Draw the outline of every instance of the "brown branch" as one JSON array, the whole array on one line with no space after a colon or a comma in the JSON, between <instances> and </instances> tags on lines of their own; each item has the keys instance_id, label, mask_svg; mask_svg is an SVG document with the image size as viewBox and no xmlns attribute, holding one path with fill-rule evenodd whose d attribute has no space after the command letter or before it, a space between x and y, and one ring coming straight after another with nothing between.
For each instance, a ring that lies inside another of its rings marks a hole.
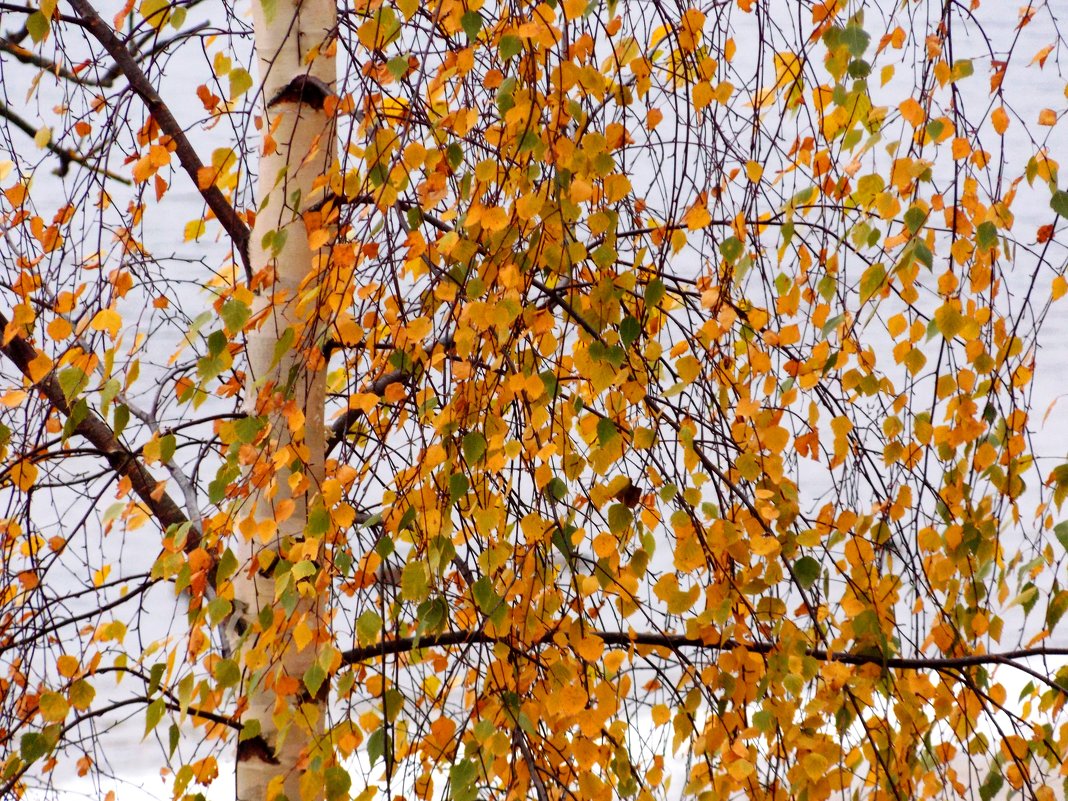
<instances>
[{"instance_id":1,"label":"brown branch","mask_svg":"<svg viewBox=\"0 0 1068 801\"><path fill-rule=\"evenodd\" d=\"M220 190L214 184L202 189L197 175L204 166L186 136L184 131L125 45L106 22L100 17L88 0L69 0L84 28L104 47L129 82L132 89L143 101L162 131L174 141L180 163L195 185L206 203L226 231L239 254L247 276L251 279L251 264L248 251L249 229Z\"/></svg>"},{"instance_id":2,"label":"brown branch","mask_svg":"<svg viewBox=\"0 0 1068 801\"><path fill-rule=\"evenodd\" d=\"M804 654L819 661L858 665L874 665L889 669L910 670L959 670L969 667L999 664L1016 667L1019 660L1031 658L1068 657L1068 648L1038 647L983 654L973 654L956 657L885 657L879 654L835 652L820 648L808 648ZM390 639L373 645L351 649L342 653L342 664L354 665L379 657L410 652L416 649L482 644L511 643L511 638L490 635L482 631L450 631L443 634ZM591 631L590 635L601 639L606 645L618 647L643 646L663 647L675 650L683 648L717 652L740 649L759 654L770 654L779 648L778 644L769 642L746 643L731 639L709 642L702 639L667 633ZM554 633L550 633L531 643L525 643L523 647L547 645L553 641ZM1047 683L1068 693L1068 688L1044 678Z\"/></svg>"},{"instance_id":3,"label":"brown branch","mask_svg":"<svg viewBox=\"0 0 1068 801\"><path fill-rule=\"evenodd\" d=\"M119 441L110 426L95 411L89 410L73 429L99 450L116 473L128 479L135 494L145 504L164 530L188 523L186 515L165 491L134 453ZM16 335L5 345L0 345L0 350L30 381L34 381L30 366L39 356L37 349L22 336ZM34 385L57 411L69 419L71 415L71 406L53 370ZM200 531L190 530L187 547L195 547L200 538ZM0 330L6 329L9 323L6 317L0 312Z\"/></svg>"},{"instance_id":4,"label":"brown branch","mask_svg":"<svg viewBox=\"0 0 1068 801\"><path fill-rule=\"evenodd\" d=\"M326 443L325 454L329 455L333 450L344 438L349 429L357 420L364 416L363 412L357 409L348 409L332 424L329 436ZM388 388L394 384L407 382L415 376L414 368L408 369L396 369L382 374L362 391L368 393L372 393L380 397L384 396ZM454 346L453 339L450 334L439 338L431 345L430 353L438 347L448 349Z\"/></svg>"}]
</instances>

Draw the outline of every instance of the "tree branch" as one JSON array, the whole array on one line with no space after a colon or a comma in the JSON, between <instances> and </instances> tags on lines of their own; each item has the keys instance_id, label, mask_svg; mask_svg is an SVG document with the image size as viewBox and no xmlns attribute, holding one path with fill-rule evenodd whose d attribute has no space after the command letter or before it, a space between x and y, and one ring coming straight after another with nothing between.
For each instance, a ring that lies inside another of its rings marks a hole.
<instances>
[{"instance_id":1,"label":"tree branch","mask_svg":"<svg viewBox=\"0 0 1068 801\"><path fill-rule=\"evenodd\" d=\"M1068 648L1039 647L955 657L885 657L878 654L833 652L820 648L808 648L804 654L820 661L857 665L876 665L883 668L906 670L958 670L969 667L997 664L1016 667L1019 660L1030 658L1068 657ZM379 657L410 652L417 649L482 644L511 643L510 638L490 635L482 631L450 631L443 634L390 639L370 646L354 648L342 653L342 665L354 665ZM683 648L714 652L742 649L752 653L770 654L780 646L771 642L746 643L730 639L711 642L677 633L590 631L589 635L601 639L606 645L618 647L643 646L663 647L675 650ZM553 642L554 633L550 633L524 647L545 645ZM1045 677L1044 682L1067 693L1068 688Z\"/></svg>"},{"instance_id":2,"label":"tree branch","mask_svg":"<svg viewBox=\"0 0 1068 801\"><path fill-rule=\"evenodd\" d=\"M110 426L95 411L89 410L74 428L74 432L82 436L100 451L116 473L128 479L135 494L148 508L164 530L188 523L188 519L181 509L165 491L161 491L159 483L134 453L119 441ZM39 356L37 349L23 337L16 335L5 345L0 345L0 350L30 381L34 380L30 366ZM68 419L71 415L71 407L53 370L35 384L52 406ZM187 547L195 547L200 538L200 531L190 530ZM6 329L9 323L6 317L0 312L0 330Z\"/></svg>"},{"instance_id":3,"label":"tree branch","mask_svg":"<svg viewBox=\"0 0 1068 801\"><path fill-rule=\"evenodd\" d=\"M248 252L249 228L220 190L214 184L202 189L197 176L203 165L181 127L137 63L134 57L108 24L99 16L88 0L70 0L71 5L80 18L82 25L106 50L129 82L132 89L143 101L163 132L175 142L177 155L183 168L198 189L204 200L226 231L239 254L247 276L251 279L251 265Z\"/></svg>"}]
</instances>

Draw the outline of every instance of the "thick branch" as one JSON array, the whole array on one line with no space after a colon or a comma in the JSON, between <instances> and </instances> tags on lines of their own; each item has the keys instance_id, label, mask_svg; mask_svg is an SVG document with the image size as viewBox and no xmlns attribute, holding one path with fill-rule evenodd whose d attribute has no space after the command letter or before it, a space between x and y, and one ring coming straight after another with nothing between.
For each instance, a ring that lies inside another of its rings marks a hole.
<instances>
[{"instance_id":1,"label":"thick branch","mask_svg":"<svg viewBox=\"0 0 1068 801\"><path fill-rule=\"evenodd\" d=\"M143 101L163 132L173 139L180 163L195 185L206 203L230 237L241 258L246 273L251 277L251 269L248 252L249 229L220 190L214 184L201 189L198 174L203 165L181 127L137 63L134 57L108 24L99 16L88 0L69 0L86 30L102 44L129 82L132 89Z\"/></svg>"},{"instance_id":2,"label":"thick branch","mask_svg":"<svg viewBox=\"0 0 1068 801\"><path fill-rule=\"evenodd\" d=\"M1029 658L1068 657L1068 648L1053 648L1039 647L983 654L974 654L956 657L884 657L878 654L834 652L819 648L806 649L806 655L821 661L857 665L875 665L889 669L912 670L954 670L983 665L1016 665L1021 660ZM716 652L743 649L751 653L770 654L779 648L779 644L768 642L743 643L732 639L709 642L702 639L667 633L591 631L589 635L600 638L606 645L615 647L648 646ZM416 649L482 644L511 643L510 638L490 635L482 631L452 631L436 635L389 639L374 645L350 649L342 654L342 663L349 666L379 657L410 652ZM546 645L554 641L551 633L522 647ZM1046 679L1051 686L1057 686L1068 694L1068 688Z\"/></svg>"},{"instance_id":3,"label":"thick branch","mask_svg":"<svg viewBox=\"0 0 1068 801\"><path fill-rule=\"evenodd\" d=\"M133 452L120 442L107 422L91 409L74 428L74 432L82 436L103 453L109 464L117 474L128 479L135 494L146 506L164 529L189 522L180 508L165 491L161 492L157 481ZM39 355L35 347L24 338L16 335L5 345L0 345L0 350L28 379L33 380L30 365ZM71 407L53 370L34 385L64 417L70 418ZM199 542L200 532L190 530L188 543ZM0 313L0 330L6 329L9 321Z\"/></svg>"}]
</instances>

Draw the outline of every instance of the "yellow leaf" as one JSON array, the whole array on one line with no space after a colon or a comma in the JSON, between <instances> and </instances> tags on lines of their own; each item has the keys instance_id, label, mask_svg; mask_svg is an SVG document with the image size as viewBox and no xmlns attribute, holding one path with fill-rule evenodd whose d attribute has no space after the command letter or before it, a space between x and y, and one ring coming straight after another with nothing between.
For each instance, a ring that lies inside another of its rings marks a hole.
<instances>
[{"instance_id":1,"label":"yellow leaf","mask_svg":"<svg viewBox=\"0 0 1068 801\"><path fill-rule=\"evenodd\" d=\"M493 232L503 230L508 224L509 220L509 216L505 210L497 205L493 207L484 209L481 218L481 224L484 230Z\"/></svg>"},{"instance_id":2,"label":"yellow leaf","mask_svg":"<svg viewBox=\"0 0 1068 801\"><path fill-rule=\"evenodd\" d=\"M47 334L54 340L62 340L68 338L72 332L72 328L69 322L64 317L56 317L47 325Z\"/></svg>"},{"instance_id":3,"label":"yellow leaf","mask_svg":"<svg viewBox=\"0 0 1068 801\"><path fill-rule=\"evenodd\" d=\"M5 180L11 172L14 167L14 162L10 160L0 160L0 181Z\"/></svg>"},{"instance_id":4,"label":"yellow leaf","mask_svg":"<svg viewBox=\"0 0 1068 801\"><path fill-rule=\"evenodd\" d=\"M536 216L543 206L543 200L536 192L531 192L522 196L517 199L515 205L517 216L522 220L529 220Z\"/></svg>"},{"instance_id":5,"label":"yellow leaf","mask_svg":"<svg viewBox=\"0 0 1068 801\"><path fill-rule=\"evenodd\" d=\"M999 107L994 110L991 116L991 121L995 130L999 135L1003 135L1007 129L1009 124L1009 118L1003 107Z\"/></svg>"},{"instance_id":6,"label":"yellow leaf","mask_svg":"<svg viewBox=\"0 0 1068 801\"><path fill-rule=\"evenodd\" d=\"M33 463L27 460L21 460L13 465L10 471L11 480L22 491L27 491L33 486L38 474L38 469Z\"/></svg>"},{"instance_id":7,"label":"yellow leaf","mask_svg":"<svg viewBox=\"0 0 1068 801\"><path fill-rule=\"evenodd\" d=\"M111 308L103 309L95 314L90 324L90 329L97 331L106 331L113 340L116 337L122 324L122 319L118 312Z\"/></svg>"},{"instance_id":8,"label":"yellow leaf","mask_svg":"<svg viewBox=\"0 0 1068 801\"><path fill-rule=\"evenodd\" d=\"M572 715L576 714L584 709L586 705L588 697L580 683L573 682L563 686L555 696L557 709L564 715Z\"/></svg>"},{"instance_id":9,"label":"yellow leaf","mask_svg":"<svg viewBox=\"0 0 1068 801\"><path fill-rule=\"evenodd\" d=\"M1064 276L1058 275L1053 280L1051 290L1052 299L1057 300L1063 296L1068 289L1068 280L1066 280Z\"/></svg>"},{"instance_id":10,"label":"yellow leaf","mask_svg":"<svg viewBox=\"0 0 1068 801\"><path fill-rule=\"evenodd\" d=\"M654 725L659 726L663 725L670 721L671 717L670 709L665 704L656 704L651 711L652 719Z\"/></svg>"},{"instance_id":11,"label":"yellow leaf","mask_svg":"<svg viewBox=\"0 0 1068 801\"><path fill-rule=\"evenodd\" d=\"M694 106L697 110L701 110L708 106L713 101L714 93L711 84L707 81L701 81L694 86L692 94Z\"/></svg>"},{"instance_id":12,"label":"yellow leaf","mask_svg":"<svg viewBox=\"0 0 1068 801\"><path fill-rule=\"evenodd\" d=\"M572 647L578 655L588 662L596 662L600 659L604 649L604 642L601 638L594 636L589 636L572 642Z\"/></svg>"},{"instance_id":13,"label":"yellow leaf","mask_svg":"<svg viewBox=\"0 0 1068 801\"><path fill-rule=\"evenodd\" d=\"M604 180L605 199L610 203L615 203L627 196L632 190L631 182L627 176L620 174L614 174L607 176Z\"/></svg>"},{"instance_id":14,"label":"yellow leaf","mask_svg":"<svg viewBox=\"0 0 1068 801\"><path fill-rule=\"evenodd\" d=\"M677 360L676 365L676 369L682 381L688 384L692 383L700 375L701 369L701 365L697 358L692 355L687 355Z\"/></svg>"},{"instance_id":15,"label":"yellow leaf","mask_svg":"<svg viewBox=\"0 0 1068 801\"><path fill-rule=\"evenodd\" d=\"M747 176L750 182L757 183L761 179L763 172L763 166L755 161L751 160L747 162L745 167Z\"/></svg>"},{"instance_id":16,"label":"yellow leaf","mask_svg":"<svg viewBox=\"0 0 1068 801\"><path fill-rule=\"evenodd\" d=\"M217 171L214 167L205 166L198 168L197 175L197 179L198 189L204 190L210 187L215 181L217 175Z\"/></svg>"},{"instance_id":17,"label":"yellow leaf","mask_svg":"<svg viewBox=\"0 0 1068 801\"><path fill-rule=\"evenodd\" d=\"M39 353L28 363L26 372L33 383L37 383L44 379L53 369L53 364L50 358L43 353Z\"/></svg>"},{"instance_id":18,"label":"yellow leaf","mask_svg":"<svg viewBox=\"0 0 1068 801\"><path fill-rule=\"evenodd\" d=\"M699 202L689 209L683 220L689 230L699 230L704 228L711 223L711 216L704 202Z\"/></svg>"},{"instance_id":19,"label":"yellow leaf","mask_svg":"<svg viewBox=\"0 0 1068 801\"><path fill-rule=\"evenodd\" d=\"M379 396L373 393L356 393L349 397L349 409L357 409L367 414L378 405L380 399Z\"/></svg>"},{"instance_id":20,"label":"yellow leaf","mask_svg":"<svg viewBox=\"0 0 1068 801\"><path fill-rule=\"evenodd\" d=\"M40 149L44 149L50 143L52 136L51 128L46 126L37 131L34 137L34 144Z\"/></svg>"},{"instance_id":21,"label":"yellow leaf","mask_svg":"<svg viewBox=\"0 0 1068 801\"><path fill-rule=\"evenodd\" d=\"M313 633L303 620L293 628L293 639L298 651L303 651L313 639Z\"/></svg>"},{"instance_id":22,"label":"yellow leaf","mask_svg":"<svg viewBox=\"0 0 1068 801\"><path fill-rule=\"evenodd\" d=\"M69 711L69 705L66 699L58 693L54 692L45 692L40 696L39 706L42 716L47 722L54 723L59 723L65 719Z\"/></svg>"},{"instance_id":23,"label":"yellow leaf","mask_svg":"<svg viewBox=\"0 0 1068 801\"><path fill-rule=\"evenodd\" d=\"M139 11L141 15L151 26L157 30L161 29L167 22L170 16L169 10L170 6L169 0L142 0L139 6Z\"/></svg>"},{"instance_id":24,"label":"yellow leaf","mask_svg":"<svg viewBox=\"0 0 1068 801\"><path fill-rule=\"evenodd\" d=\"M308 246L310 250L315 251L326 245L330 237L330 233L326 229L320 228L309 233L308 238Z\"/></svg>"},{"instance_id":25,"label":"yellow leaf","mask_svg":"<svg viewBox=\"0 0 1068 801\"><path fill-rule=\"evenodd\" d=\"M206 225L203 219L197 219L189 222L185 225L183 233L184 237L184 241L192 241L197 239L205 233Z\"/></svg>"},{"instance_id":26,"label":"yellow leaf","mask_svg":"<svg viewBox=\"0 0 1068 801\"><path fill-rule=\"evenodd\" d=\"M577 178L572 181L570 189L570 196L572 201L576 203L581 203L590 200L593 194L593 188L591 183L586 180Z\"/></svg>"},{"instance_id":27,"label":"yellow leaf","mask_svg":"<svg viewBox=\"0 0 1068 801\"><path fill-rule=\"evenodd\" d=\"M79 666L79 662L77 658L71 655L65 654L57 658L57 669L60 675L65 678L71 678L77 673Z\"/></svg>"},{"instance_id":28,"label":"yellow leaf","mask_svg":"<svg viewBox=\"0 0 1068 801\"><path fill-rule=\"evenodd\" d=\"M29 396L24 390L13 390L5 393L0 397L0 404L8 408L13 408L18 406Z\"/></svg>"},{"instance_id":29,"label":"yellow leaf","mask_svg":"<svg viewBox=\"0 0 1068 801\"><path fill-rule=\"evenodd\" d=\"M592 544L594 551L598 558L608 558L617 551L617 540L612 534L603 533L595 537Z\"/></svg>"},{"instance_id":30,"label":"yellow leaf","mask_svg":"<svg viewBox=\"0 0 1068 801\"><path fill-rule=\"evenodd\" d=\"M908 98L899 105L899 110L902 116L914 129L924 124L927 116L922 106L913 98Z\"/></svg>"},{"instance_id":31,"label":"yellow leaf","mask_svg":"<svg viewBox=\"0 0 1068 801\"><path fill-rule=\"evenodd\" d=\"M1051 127L1055 125L1057 121L1057 115L1055 111L1049 108L1045 108L1040 111L1038 122L1039 125Z\"/></svg>"}]
</instances>

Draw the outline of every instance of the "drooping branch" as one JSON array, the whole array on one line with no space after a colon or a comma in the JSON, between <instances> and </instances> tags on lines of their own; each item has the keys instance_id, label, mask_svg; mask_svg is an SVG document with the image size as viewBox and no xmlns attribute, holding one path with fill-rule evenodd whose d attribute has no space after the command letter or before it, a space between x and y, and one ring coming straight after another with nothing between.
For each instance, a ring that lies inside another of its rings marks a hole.
<instances>
[{"instance_id":1,"label":"drooping branch","mask_svg":"<svg viewBox=\"0 0 1068 801\"><path fill-rule=\"evenodd\" d=\"M164 530L189 523L188 518L174 500L167 494L137 456L118 440L112 428L95 411L89 410L74 427L74 432L85 438L102 453L115 473L128 479L134 492L150 511ZM0 350L30 381L34 381L35 370L31 365L41 357L36 348L23 337L16 335L5 345L0 345ZM66 418L70 419L72 408L53 370L35 382L35 387L43 394L50 404ZM192 548L199 542L200 531L190 530L187 542ZM9 323L6 317L0 312L0 329L6 329Z\"/></svg>"},{"instance_id":2,"label":"drooping branch","mask_svg":"<svg viewBox=\"0 0 1068 801\"><path fill-rule=\"evenodd\" d=\"M114 60L136 94L140 97L163 132L172 138L176 147L175 151L183 168L198 189L205 202L226 231L239 254L247 276L251 279L251 269L248 252L249 229L223 194L214 184L202 188L198 176L204 165L196 153L184 131L125 45L87 0L69 0L85 29L96 38Z\"/></svg>"}]
</instances>

